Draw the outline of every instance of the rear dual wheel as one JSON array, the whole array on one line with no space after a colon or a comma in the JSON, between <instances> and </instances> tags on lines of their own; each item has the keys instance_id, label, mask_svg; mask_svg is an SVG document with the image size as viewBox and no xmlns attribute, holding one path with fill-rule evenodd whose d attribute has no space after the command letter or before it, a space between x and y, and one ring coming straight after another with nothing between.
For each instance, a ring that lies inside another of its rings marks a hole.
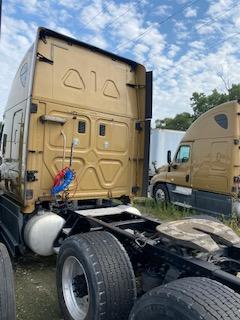
<instances>
[{"instance_id":1,"label":"rear dual wheel","mask_svg":"<svg viewBox=\"0 0 240 320\"><path fill-rule=\"evenodd\" d=\"M220 320L236 320L240 319L240 295L218 282L205 278L199 278L183 278L169 283L169 284L155 288L140 298L132 310L129 320Z\"/></svg>"},{"instance_id":2,"label":"rear dual wheel","mask_svg":"<svg viewBox=\"0 0 240 320\"><path fill-rule=\"evenodd\" d=\"M14 279L11 261L7 250L5 246L1 242L0 245L0 319L3 320L15 320L16 318L16 314L15 293Z\"/></svg>"},{"instance_id":3,"label":"rear dual wheel","mask_svg":"<svg viewBox=\"0 0 240 320\"><path fill-rule=\"evenodd\" d=\"M57 286L59 302L62 313L65 320L127 320L136 296L136 288L134 272L129 258L125 250L119 241L114 236L107 232L101 232L93 232L85 234L72 236L65 240L60 250L57 263Z\"/></svg>"},{"instance_id":4,"label":"rear dual wheel","mask_svg":"<svg viewBox=\"0 0 240 320\"><path fill-rule=\"evenodd\" d=\"M183 278L152 290L139 299L131 311L132 306L136 297L136 289L135 278L131 263L125 250L121 244L114 236L107 232L94 232L85 234L73 236L64 241L59 253L57 265L57 285L59 301L64 320L127 320L129 315L129 320L201 320L240 320L240 295L222 284L207 278Z\"/></svg>"}]
</instances>

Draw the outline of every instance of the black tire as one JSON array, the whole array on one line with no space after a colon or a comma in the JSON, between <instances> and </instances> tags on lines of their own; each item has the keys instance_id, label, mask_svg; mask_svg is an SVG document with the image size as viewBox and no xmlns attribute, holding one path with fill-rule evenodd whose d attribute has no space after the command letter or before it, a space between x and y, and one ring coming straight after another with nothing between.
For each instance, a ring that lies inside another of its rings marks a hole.
<instances>
[{"instance_id":1,"label":"black tire","mask_svg":"<svg viewBox=\"0 0 240 320\"><path fill-rule=\"evenodd\" d=\"M162 184L158 184L154 187L154 191L153 195L156 202L161 203L168 203L169 201L169 195L168 190L166 186L167 185ZM161 193L163 197L161 199L158 195L158 193Z\"/></svg>"},{"instance_id":2,"label":"black tire","mask_svg":"<svg viewBox=\"0 0 240 320\"><path fill-rule=\"evenodd\" d=\"M205 278L184 278L172 282L164 286L157 287L146 294L137 302L132 311L129 320L195 320L199 319L206 320L236 320L240 319L240 295L229 288L213 280Z\"/></svg>"},{"instance_id":3,"label":"black tire","mask_svg":"<svg viewBox=\"0 0 240 320\"><path fill-rule=\"evenodd\" d=\"M5 246L1 242L0 245L0 319L3 320L15 320L16 318L15 290L14 279L11 261L7 250Z\"/></svg>"},{"instance_id":4,"label":"black tire","mask_svg":"<svg viewBox=\"0 0 240 320\"><path fill-rule=\"evenodd\" d=\"M111 234L107 232L101 231L99 232L92 232L84 234L72 236L65 240L61 246L57 262L57 286L59 302L62 313L65 320L124 320L128 319L129 314L136 298L136 285L134 272L129 258L122 244ZM74 296L78 295L82 299L87 299L88 307L88 311L83 315L82 319L74 312L74 308L70 310L69 303L66 303L67 295L67 291L62 289L66 287L67 280L71 282L75 290ZM82 274L75 275L74 281L65 279L66 269L71 260L76 258L81 265L78 270L82 269ZM87 279L86 283L83 279Z\"/></svg>"}]
</instances>

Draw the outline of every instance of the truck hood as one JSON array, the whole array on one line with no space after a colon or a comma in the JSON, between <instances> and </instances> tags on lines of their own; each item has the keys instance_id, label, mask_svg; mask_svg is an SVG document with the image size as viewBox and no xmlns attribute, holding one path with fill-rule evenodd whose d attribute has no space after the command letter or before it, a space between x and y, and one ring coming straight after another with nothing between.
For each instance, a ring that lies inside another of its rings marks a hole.
<instances>
[{"instance_id":1,"label":"truck hood","mask_svg":"<svg viewBox=\"0 0 240 320\"><path fill-rule=\"evenodd\" d=\"M168 165L164 165L162 166L157 169L158 171L158 173L165 172L169 171L168 170Z\"/></svg>"},{"instance_id":2,"label":"truck hood","mask_svg":"<svg viewBox=\"0 0 240 320\"><path fill-rule=\"evenodd\" d=\"M160 182L165 182L166 180L166 178L168 170L168 165L163 165L165 166L162 166L158 169L158 173L154 175L152 179L151 180L150 184L154 184Z\"/></svg>"}]
</instances>

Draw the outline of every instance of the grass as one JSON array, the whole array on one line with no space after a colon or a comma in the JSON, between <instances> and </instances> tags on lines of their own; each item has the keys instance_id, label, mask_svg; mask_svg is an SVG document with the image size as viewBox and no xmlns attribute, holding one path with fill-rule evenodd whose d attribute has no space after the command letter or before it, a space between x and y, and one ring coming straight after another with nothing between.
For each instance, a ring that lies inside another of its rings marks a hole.
<instances>
[{"instance_id":1,"label":"grass","mask_svg":"<svg viewBox=\"0 0 240 320\"><path fill-rule=\"evenodd\" d=\"M161 220L163 220L168 221L181 219L185 217L195 214L188 209L184 209L178 208L177 207L170 204L166 205L167 204L158 203L152 199L146 198L138 198L134 200L134 206L142 213L148 216L152 216Z\"/></svg>"},{"instance_id":2,"label":"grass","mask_svg":"<svg viewBox=\"0 0 240 320\"><path fill-rule=\"evenodd\" d=\"M222 218L223 223L227 225L228 226L240 236L240 222L237 216L235 215L230 219Z\"/></svg>"},{"instance_id":3,"label":"grass","mask_svg":"<svg viewBox=\"0 0 240 320\"><path fill-rule=\"evenodd\" d=\"M163 221L171 221L181 219L187 217L196 215L197 213L191 210L177 207L170 204L169 205L158 203L152 199L148 198L138 198L134 200L134 206L142 213L148 216L151 216ZM219 217L218 219L228 226L233 230L240 236L240 222L238 217L235 215L228 219L224 217Z\"/></svg>"}]
</instances>

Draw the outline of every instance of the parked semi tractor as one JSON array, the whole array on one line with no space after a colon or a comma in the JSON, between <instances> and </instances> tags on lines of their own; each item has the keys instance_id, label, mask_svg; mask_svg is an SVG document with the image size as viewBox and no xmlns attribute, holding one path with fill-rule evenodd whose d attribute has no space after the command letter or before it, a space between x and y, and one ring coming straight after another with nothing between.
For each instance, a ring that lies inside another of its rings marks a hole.
<instances>
[{"instance_id":1,"label":"parked semi tractor","mask_svg":"<svg viewBox=\"0 0 240 320\"><path fill-rule=\"evenodd\" d=\"M65 320L154 320L162 318L171 320L182 319L231 320L240 318L240 238L228 227L217 221L202 219L192 219L162 223L143 216L131 203L133 196L147 195L148 181L149 147L152 96L152 75L142 65L44 28L39 28L35 42L24 58L16 74L4 115L4 124L1 134L1 159L0 232L12 254L24 254L28 249L41 256L57 254L57 290L62 316Z\"/></svg>"},{"instance_id":2,"label":"parked semi tractor","mask_svg":"<svg viewBox=\"0 0 240 320\"><path fill-rule=\"evenodd\" d=\"M167 129L162 129L154 128L156 129L151 129L150 146L149 170L149 177L152 178L156 173L157 168L158 168L163 165L166 164L167 158L167 151L170 150L173 154L176 151L179 144L185 133L184 131L173 130Z\"/></svg>"},{"instance_id":3,"label":"parked semi tractor","mask_svg":"<svg viewBox=\"0 0 240 320\"><path fill-rule=\"evenodd\" d=\"M196 120L190 127L184 136L172 160L171 157L171 151L168 152L168 164L159 168L157 173L151 180L150 192L151 196L160 201L169 201L174 204L188 208L192 208L198 211L209 214L230 216L234 213L240 216L240 160L239 156L240 142L239 120L240 114L240 101L232 101L216 107L205 113Z\"/></svg>"}]
</instances>

